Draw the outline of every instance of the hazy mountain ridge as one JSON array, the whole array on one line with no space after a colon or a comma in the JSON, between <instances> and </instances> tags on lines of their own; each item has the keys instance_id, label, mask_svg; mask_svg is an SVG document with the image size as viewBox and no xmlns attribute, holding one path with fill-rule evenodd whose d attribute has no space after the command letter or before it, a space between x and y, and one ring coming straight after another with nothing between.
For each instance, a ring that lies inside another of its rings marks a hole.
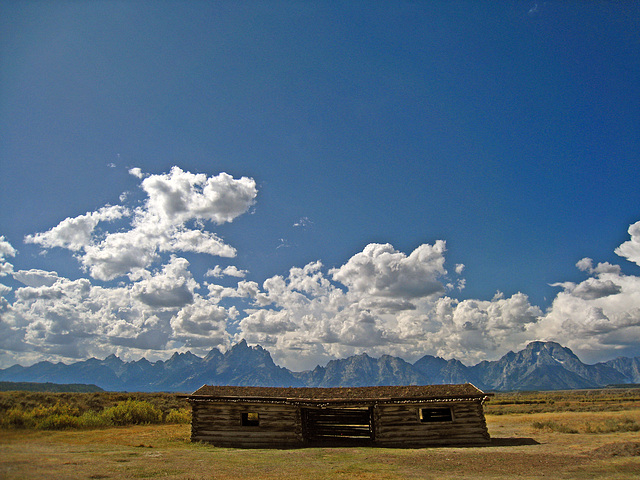
<instances>
[{"instance_id":1,"label":"hazy mountain ridge","mask_svg":"<svg viewBox=\"0 0 640 480\"><path fill-rule=\"evenodd\" d=\"M312 387L445 384L470 382L485 390L544 390L603 387L611 384L640 383L640 357L630 358L622 357L592 365L583 364L570 349L553 342L533 342L520 352L509 352L497 361L485 361L473 366L467 366L455 359L447 360L429 355L424 356L412 364L400 358L387 355L375 358L362 354L331 361L325 366L302 372L293 372L275 364L269 352L260 346L251 347L243 340L224 353L214 349L202 358L190 353L175 353L166 361L151 362L143 358L137 361L125 362L113 354L102 360L94 358L71 364L40 362L29 367L16 365L0 371L0 381L25 382L92 383L106 390L123 391L172 391L191 392L205 384L259 386L308 386Z\"/></svg>"},{"instance_id":2,"label":"hazy mountain ridge","mask_svg":"<svg viewBox=\"0 0 640 480\"><path fill-rule=\"evenodd\" d=\"M89 393L101 392L105 391L96 385L80 384L66 384L50 383L10 382L0 382L0 392L5 392L18 391L22 392L26 391L33 392L71 393Z\"/></svg>"}]
</instances>

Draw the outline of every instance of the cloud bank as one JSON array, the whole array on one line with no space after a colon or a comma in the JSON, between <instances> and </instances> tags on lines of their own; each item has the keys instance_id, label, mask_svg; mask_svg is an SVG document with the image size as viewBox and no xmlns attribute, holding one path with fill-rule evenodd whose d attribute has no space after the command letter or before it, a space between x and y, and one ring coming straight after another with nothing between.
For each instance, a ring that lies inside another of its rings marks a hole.
<instances>
[{"instance_id":1,"label":"cloud bank","mask_svg":"<svg viewBox=\"0 0 640 480\"><path fill-rule=\"evenodd\" d=\"M4 237L0 237L0 277L11 276L23 285L14 291L0 283L0 361L4 367L17 362L27 364L43 359L74 360L116 353L126 359L165 358L168 352L190 350L202 355L215 346L223 349L241 338L267 347L279 363L298 371L335 358L365 352L374 355L391 354L413 360L425 354L459 358L469 364L498 357L533 340L555 340L570 347L585 359L595 361L639 348L640 340L640 277L623 275L620 266L584 258L575 265L587 277L581 282L557 282L559 292L546 312L531 304L526 294L520 292L506 298L498 292L491 300L455 299L455 292L465 287L462 263L446 268L446 243L442 240L420 245L406 254L387 244L371 243L336 268L326 269L320 260L292 267L286 275L275 275L260 283L246 279L248 272L233 265L213 267L204 276L206 282L194 278L191 263L182 256L186 251L232 260L237 252L214 231L216 226L234 221L254 204L258 195L254 179L246 177L235 179L224 172L214 176L189 173L175 166L167 173L155 175L131 169L146 197L140 206L110 205L73 218L66 218L46 232L30 234L23 240L47 250L56 248L68 250L87 277L73 280L37 268L16 271L7 259L19 253ZM628 227L630 238L614 251L624 259L640 265L640 221Z\"/></svg>"}]
</instances>

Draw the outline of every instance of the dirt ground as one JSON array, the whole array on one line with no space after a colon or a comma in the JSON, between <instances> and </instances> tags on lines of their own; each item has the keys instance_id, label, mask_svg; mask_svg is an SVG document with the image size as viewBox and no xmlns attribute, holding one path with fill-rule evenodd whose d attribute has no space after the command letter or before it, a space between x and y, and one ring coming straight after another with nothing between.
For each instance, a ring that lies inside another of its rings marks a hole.
<instances>
[{"instance_id":1,"label":"dirt ground","mask_svg":"<svg viewBox=\"0 0 640 480\"><path fill-rule=\"evenodd\" d=\"M544 414L532 415L487 415L487 421L493 441L488 447L404 449L359 448L319 448L280 450L256 450L226 449L189 442L189 425L173 425L124 427L97 430L45 432L41 431L0 430L0 479L114 479L137 478L201 480L208 479L381 479L510 479L515 478L596 479L638 479L640 470L640 432L620 432L604 434L575 434L535 429L531 426L533 419L544 418ZM587 414L566 412L562 418L570 422L573 414L583 420Z\"/></svg>"}]
</instances>

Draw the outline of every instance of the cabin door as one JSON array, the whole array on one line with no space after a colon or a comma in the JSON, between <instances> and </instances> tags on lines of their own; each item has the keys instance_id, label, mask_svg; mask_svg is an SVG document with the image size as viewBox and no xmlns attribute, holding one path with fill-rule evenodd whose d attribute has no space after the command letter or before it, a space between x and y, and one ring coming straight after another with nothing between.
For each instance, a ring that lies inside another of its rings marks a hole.
<instances>
[{"instance_id":1,"label":"cabin door","mask_svg":"<svg viewBox=\"0 0 640 480\"><path fill-rule=\"evenodd\" d=\"M313 444L369 444L373 439L372 408L321 408L319 409L303 409L302 413L303 421L303 432L305 440Z\"/></svg>"}]
</instances>

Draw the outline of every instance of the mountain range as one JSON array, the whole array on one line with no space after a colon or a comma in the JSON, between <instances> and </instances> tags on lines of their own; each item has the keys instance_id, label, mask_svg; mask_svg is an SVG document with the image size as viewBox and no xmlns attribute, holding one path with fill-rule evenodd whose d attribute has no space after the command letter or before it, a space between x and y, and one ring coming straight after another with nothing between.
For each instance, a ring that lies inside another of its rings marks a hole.
<instances>
[{"instance_id":1,"label":"mountain range","mask_svg":"<svg viewBox=\"0 0 640 480\"><path fill-rule=\"evenodd\" d=\"M333 361L309 371L294 372L275 364L269 352L260 346L250 346L243 340L223 353L215 348L203 358L189 352L175 353L168 360L151 362L143 358L137 361L125 362L113 354L102 360L94 358L70 364L43 361L28 367L16 365L0 370L0 381L23 382L90 383L111 391L166 391L191 392L204 385L337 387L342 386L410 385L462 383L469 382L486 391L546 390L598 388L614 384L640 383L640 357L631 358L623 357L593 365L584 364L570 349L553 342L532 342L519 352L509 352L497 361L485 361L473 366L467 366L455 359L447 360L427 354L412 364L398 357L386 355L376 358L363 354Z\"/></svg>"}]
</instances>

